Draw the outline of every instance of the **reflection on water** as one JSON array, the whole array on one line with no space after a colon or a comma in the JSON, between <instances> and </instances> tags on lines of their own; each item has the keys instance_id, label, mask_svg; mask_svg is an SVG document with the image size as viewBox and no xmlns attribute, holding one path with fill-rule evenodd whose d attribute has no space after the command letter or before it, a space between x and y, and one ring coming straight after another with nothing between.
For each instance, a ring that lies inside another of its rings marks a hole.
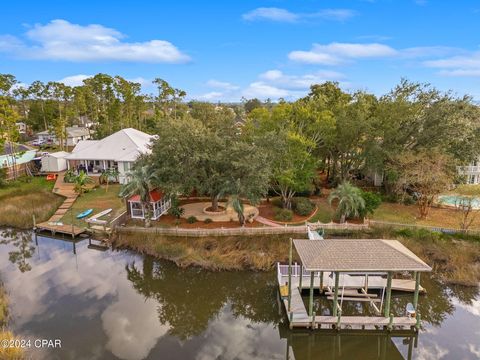
<instances>
[{"instance_id":1,"label":"reflection on water","mask_svg":"<svg viewBox=\"0 0 480 360\"><path fill-rule=\"evenodd\" d=\"M480 355L480 300L477 288L443 287L426 277L422 282L429 294L421 298L420 305L424 327L418 338L406 337L392 337L384 333L357 334L298 331L289 331L283 309L278 300L274 273L234 272L213 273L194 268L180 269L171 264L125 251L97 251L88 247L88 240L75 243L42 237L34 238L30 233L7 230L0 237L0 273L10 294L13 330L22 337L62 339L62 349L43 353L32 353L33 358L86 359L271 359L426 359L449 358L474 359ZM395 312L402 312L410 297L396 296L392 307ZM369 311L365 304L343 303L350 313L363 313ZM329 312L328 304L317 301L315 306Z\"/></svg>"}]
</instances>

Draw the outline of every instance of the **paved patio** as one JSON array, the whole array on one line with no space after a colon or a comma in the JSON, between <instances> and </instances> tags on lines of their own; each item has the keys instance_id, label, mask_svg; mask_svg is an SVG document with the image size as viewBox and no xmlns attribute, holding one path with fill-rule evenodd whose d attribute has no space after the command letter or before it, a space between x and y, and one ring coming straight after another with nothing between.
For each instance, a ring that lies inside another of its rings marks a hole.
<instances>
[{"instance_id":1,"label":"paved patio","mask_svg":"<svg viewBox=\"0 0 480 360\"><path fill-rule=\"evenodd\" d=\"M203 212L204 208L211 206L211 202L201 202L197 203L191 203L180 206L185 209L185 211L182 217L187 218L191 216L195 216L199 221L203 221L208 218L215 222L219 222L238 221L238 217L235 211L229 206L225 212L221 212L217 214L207 214ZM250 205L244 204L244 214L247 219L251 213L254 218L258 216L259 212L257 208ZM219 206L225 207L227 203L219 203Z\"/></svg>"}]
</instances>

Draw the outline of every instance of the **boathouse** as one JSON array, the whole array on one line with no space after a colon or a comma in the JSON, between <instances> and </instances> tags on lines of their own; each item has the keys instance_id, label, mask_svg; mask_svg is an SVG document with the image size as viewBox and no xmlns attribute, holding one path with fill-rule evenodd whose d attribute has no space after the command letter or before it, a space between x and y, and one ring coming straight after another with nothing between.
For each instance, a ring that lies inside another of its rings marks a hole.
<instances>
[{"instance_id":1,"label":"boathouse","mask_svg":"<svg viewBox=\"0 0 480 360\"><path fill-rule=\"evenodd\" d=\"M296 327L350 329L402 329L420 327L420 317L417 310L419 293L425 290L420 285L420 274L433 269L398 241L381 239L329 239L327 240L291 240L290 249L290 261L288 265L278 265L278 279L281 293L287 312L291 328ZM371 305L376 316L353 316L341 314L343 301L365 302ZM392 290L413 293L412 303L405 309L405 313L394 316L391 312ZM332 302L332 307L318 316L313 310L314 290ZM309 290L308 310L304 305L301 295L302 290ZM300 264L292 264L292 244L300 259ZM396 279L392 278L398 273L402 273L402 278ZM405 278L405 273L412 273L412 278Z\"/></svg>"}]
</instances>

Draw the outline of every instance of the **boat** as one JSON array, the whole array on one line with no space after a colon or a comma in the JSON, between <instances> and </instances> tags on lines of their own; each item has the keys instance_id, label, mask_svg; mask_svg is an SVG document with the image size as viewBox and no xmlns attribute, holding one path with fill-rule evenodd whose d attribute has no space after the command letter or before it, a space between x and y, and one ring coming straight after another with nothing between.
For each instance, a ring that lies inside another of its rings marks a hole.
<instances>
[{"instance_id":1,"label":"boat","mask_svg":"<svg viewBox=\"0 0 480 360\"><path fill-rule=\"evenodd\" d=\"M88 209L84 211L76 216L77 219L80 219L84 218L89 215L93 212L93 209Z\"/></svg>"},{"instance_id":2,"label":"boat","mask_svg":"<svg viewBox=\"0 0 480 360\"><path fill-rule=\"evenodd\" d=\"M88 220L95 220L100 218L108 214L112 211L112 208L108 208L110 209L107 209L96 214L89 218Z\"/></svg>"}]
</instances>

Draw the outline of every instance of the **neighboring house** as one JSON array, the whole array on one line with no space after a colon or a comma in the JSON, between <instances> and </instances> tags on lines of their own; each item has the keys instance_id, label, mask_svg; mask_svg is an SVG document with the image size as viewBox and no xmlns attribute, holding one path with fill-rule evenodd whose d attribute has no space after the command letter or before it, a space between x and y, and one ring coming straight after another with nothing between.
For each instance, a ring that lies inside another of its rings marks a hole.
<instances>
[{"instance_id":1,"label":"neighboring house","mask_svg":"<svg viewBox=\"0 0 480 360\"><path fill-rule=\"evenodd\" d=\"M63 151L53 153L45 154L41 159L41 172L59 172L63 171L67 169L67 162L66 158L70 153Z\"/></svg>"},{"instance_id":2,"label":"neighboring house","mask_svg":"<svg viewBox=\"0 0 480 360\"><path fill-rule=\"evenodd\" d=\"M66 132L67 136L66 143L67 146L74 146L80 141L87 140L91 138L90 132L89 128L76 126L66 127ZM56 136L52 131L47 130L37 133L38 140L59 145L59 141Z\"/></svg>"},{"instance_id":3,"label":"neighboring house","mask_svg":"<svg viewBox=\"0 0 480 360\"><path fill-rule=\"evenodd\" d=\"M465 176L465 182L468 184L480 184L480 160L476 160L471 163L467 166L461 166L457 167L457 172L458 170L459 175Z\"/></svg>"},{"instance_id":4,"label":"neighboring house","mask_svg":"<svg viewBox=\"0 0 480 360\"><path fill-rule=\"evenodd\" d=\"M106 169L114 169L118 170L119 176L118 180L122 185L128 182L127 174L140 154L150 153L149 145L154 136L152 136L132 128L127 128L119 131L101 140L89 140L81 141L76 145L71 154L66 157L70 169L85 170L89 175L100 176Z\"/></svg>"},{"instance_id":5,"label":"neighboring house","mask_svg":"<svg viewBox=\"0 0 480 360\"><path fill-rule=\"evenodd\" d=\"M26 134L27 130L27 125L23 122L17 122L16 125L19 133L22 134Z\"/></svg>"},{"instance_id":6,"label":"neighboring house","mask_svg":"<svg viewBox=\"0 0 480 360\"><path fill-rule=\"evenodd\" d=\"M23 175L28 174L27 165L35 156L36 150L27 146L22 144L6 142L0 149L0 168L5 168L7 171L7 179L10 179L16 175Z\"/></svg>"},{"instance_id":7,"label":"neighboring house","mask_svg":"<svg viewBox=\"0 0 480 360\"><path fill-rule=\"evenodd\" d=\"M156 189L151 191L150 192L150 205L152 213L151 216L151 220L156 220L170 209L171 205L171 199L164 196L162 192ZM140 199L140 195L134 195L127 200L128 204L127 211L132 219L145 219L145 210Z\"/></svg>"}]
</instances>

